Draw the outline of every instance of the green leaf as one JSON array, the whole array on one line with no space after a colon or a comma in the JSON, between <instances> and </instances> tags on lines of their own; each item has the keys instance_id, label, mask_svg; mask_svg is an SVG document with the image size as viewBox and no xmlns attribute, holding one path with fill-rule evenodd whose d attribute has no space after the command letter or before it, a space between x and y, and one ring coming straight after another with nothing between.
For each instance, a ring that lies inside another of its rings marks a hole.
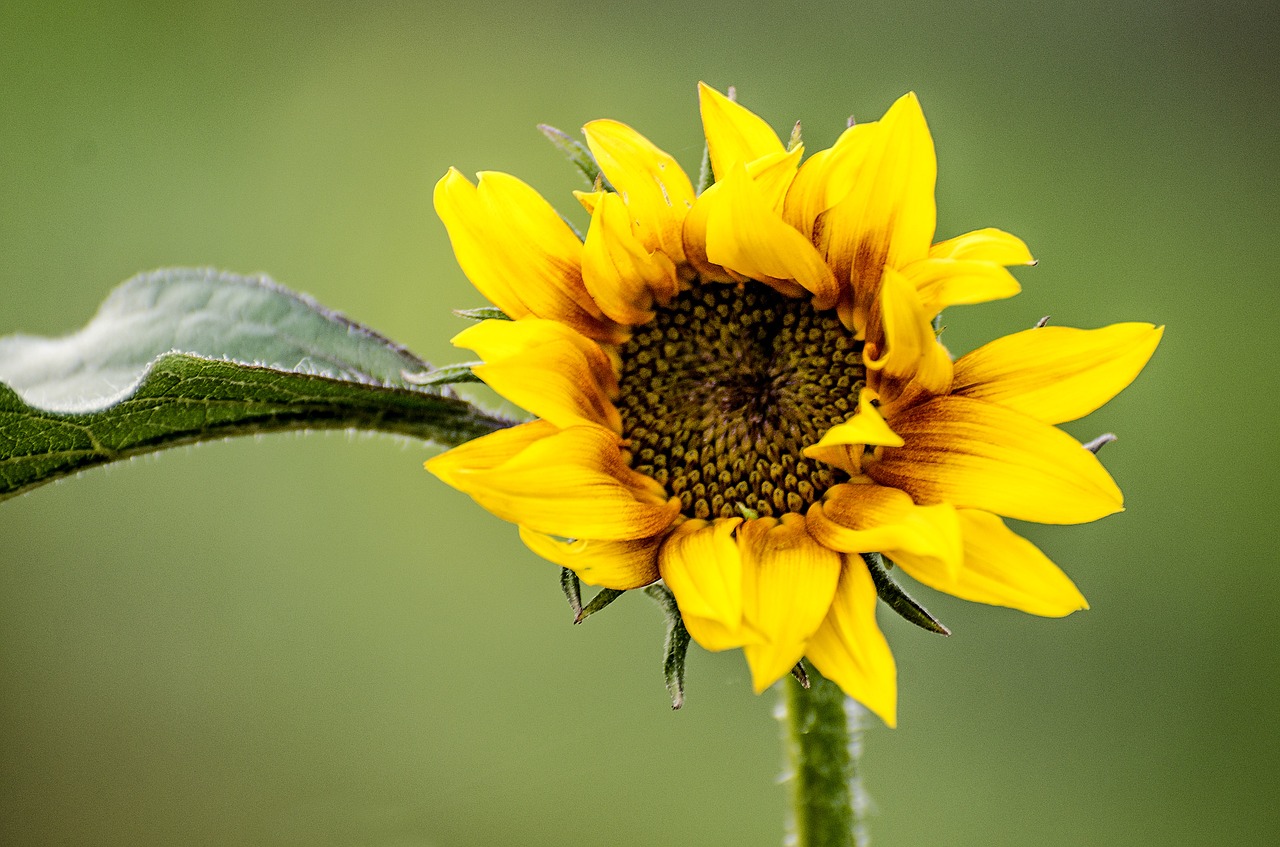
<instances>
[{"instance_id":1,"label":"green leaf","mask_svg":"<svg viewBox=\"0 0 1280 847\"><path fill-rule=\"evenodd\" d=\"M378 334L260 277L248 278L206 270L175 269L140 275L116 288L86 327L58 340L15 335L0 340L0 386L0 500L87 467L177 445L236 435L300 429L367 428L453 445L509 425L438 388L415 387L405 376L430 370L424 361Z\"/></svg>"}]
</instances>

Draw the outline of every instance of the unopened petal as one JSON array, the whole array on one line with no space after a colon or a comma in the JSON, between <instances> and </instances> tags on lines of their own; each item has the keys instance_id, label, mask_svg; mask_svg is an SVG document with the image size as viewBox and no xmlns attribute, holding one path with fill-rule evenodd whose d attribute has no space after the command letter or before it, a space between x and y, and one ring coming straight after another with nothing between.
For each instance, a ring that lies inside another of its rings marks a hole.
<instances>
[{"instance_id":1,"label":"unopened petal","mask_svg":"<svg viewBox=\"0 0 1280 847\"><path fill-rule=\"evenodd\" d=\"M1134 380L1154 353L1164 329L1147 323L1122 323L1095 330L1047 326L1005 336L971 352L956 362L955 393L1015 409L1046 423L1055 424L1078 419L1101 407Z\"/></svg>"},{"instance_id":2,"label":"unopened petal","mask_svg":"<svg viewBox=\"0 0 1280 847\"><path fill-rule=\"evenodd\" d=\"M779 520L764 518L747 521L739 528L737 538L742 557L744 620L756 629L764 640L760 643L744 645L744 652L751 670L755 690L759 693L789 671L804 654L806 645L827 615L838 583L841 563L839 554L821 545L807 533L803 516L787 513Z\"/></svg>"},{"instance_id":3,"label":"unopened petal","mask_svg":"<svg viewBox=\"0 0 1280 847\"><path fill-rule=\"evenodd\" d=\"M657 556L666 533L644 538L622 541L605 541L592 539L562 540L521 527L519 536L534 553L556 564L574 571L580 579L588 584L619 590L628 590L648 585L658 579Z\"/></svg>"},{"instance_id":4,"label":"unopened petal","mask_svg":"<svg viewBox=\"0 0 1280 847\"><path fill-rule=\"evenodd\" d=\"M865 466L865 472L880 484L905 490L919 503L949 503L960 508L975 508L1034 522L1071 524L1091 521L1123 509L1121 492L1096 457L1066 433L1021 413L993 403L960 396L939 397L893 418L894 430L907 442L903 448L884 448L877 460Z\"/></svg>"},{"instance_id":5,"label":"unopened petal","mask_svg":"<svg viewBox=\"0 0 1280 847\"><path fill-rule=\"evenodd\" d=\"M880 717L890 727L896 726L897 686L896 665L888 644L875 620L877 594L870 573L859 557L846 556L836 592L828 614L806 647L806 656L822 674L839 685L844 692Z\"/></svg>"},{"instance_id":6,"label":"unopened petal","mask_svg":"<svg viewBox=\"0 0 1280 847\"><path fill-rule=\"evenodd\" d=\"M964 562L954 573L945 572L927 561L894 560L912 577L933 588L967 600L1018 609L1031 614L1050 617L1061 617L1088 607L1088 603L1067 575L1033 544L1007 528L999 518L987 512L972 510L958 510L964 537Z\"/></svg>"}]
</instances>

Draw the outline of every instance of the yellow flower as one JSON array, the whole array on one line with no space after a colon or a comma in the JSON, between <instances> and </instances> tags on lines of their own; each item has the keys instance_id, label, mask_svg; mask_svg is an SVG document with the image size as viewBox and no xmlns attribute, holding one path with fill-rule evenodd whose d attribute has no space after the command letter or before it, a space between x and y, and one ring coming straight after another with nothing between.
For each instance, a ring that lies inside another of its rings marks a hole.
<instances>
[{"instance_id":1,"label":"yellow flower","mask_svg":"<svg viewBox=\"0 0 1280 847\"><path fill-rule=\"evenodd\" d=\"M1094 411L1132 381L1153 352L1162 332L1148 324L1121 324L1093 331L1045 327L999 339L953 362L932 328L942 308L1012 296L1020 287L1005 267L1034 263L1025 245L1013 235L987 228L934 244L936 155L918 100L906 94L880 121L852 126L829 148L804 159L802 146L787 147L761 118L704 85L699 98L714 183L699 196L677 161L625 124L601 119L584 127L587 144L607 183L577 194L592 220L582 240L535 190L508 174L486 172L473 184L453 169L436 186L435 202L462 268L479 290L513 320L481 321L453 341L480 354L477 377L537 419L459 446L426 463L429 470L519 529L529 548L594 585L626 590L664 579L693 638L711 651L742 647L759 692L805 659L891 725L896 720L896 669L875 619L876 590L863 553L881 553L921 582L963 598L1056 617L1087 606L1071 581L1033 545L1006 528L998 516L1048 523L1087 522L1122 509L1121 493L1094 455L1054 425Z\"/></svg>"}]
</instances>

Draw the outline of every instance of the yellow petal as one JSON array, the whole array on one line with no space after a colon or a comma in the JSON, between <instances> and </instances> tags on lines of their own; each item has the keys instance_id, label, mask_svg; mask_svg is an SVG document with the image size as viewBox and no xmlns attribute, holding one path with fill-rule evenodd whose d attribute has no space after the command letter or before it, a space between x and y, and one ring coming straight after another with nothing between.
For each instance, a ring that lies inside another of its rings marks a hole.
<instances>
[{"instance_id":1,"label":"yellow petal","mask_svg":"<svg viewBox=\"0 0 1280 847\"><path fill-rule=\"evenodd\" d=\"M846 555L832 605L820 628L809 641L805 655L824 676L838 684L847 695L855 699L877 715L891 728L896 726L897 687L896 665L886 640L876 623L875 614L877 595L870 573L859 557Z\"/></svg>"},{"instance_id":2,"label":"yellow petal","mask_svg":"<svg viewBox=\"0 0 1280 847\"><path fill-rule=\"evenodd\" d=\"M682 233L683 248L686 260L704 282L745 282L751 278L717 264L707 257L708 247L707 243L709 223L713 215L721 216L725 215L724 208L723 183L717 183L710 186L698 196L684 222ZM803 296L805 290L794 284L794 296ZM776 288L786 287L776 281L771 284Z\"/></svg>"},{"instance_id":3,"label":"yellow petal","mask_svg":"<svg viewBox=\"0 0 1280 847\"><path fill-rule=\"evenodd\" d=\"M1066 574L1030 542L1008 529L998 517L984 511L958 510L964 536L964 563L954 574L943 571L926 561L896 561L912 577L933 588L967 600L1014 608L1032 614L1050 617L1061 617L1088 607L1087 601Z\"/></svg>"},{"instance_id":4,"label":"yellow petal","mask_svg":"<svg viewBox=\"0 0 1280 847\"><path fill-rule=\"evenodd\" d=\"M628 590L648 585L658 579L657 557L659 548L666 535L660 534L646 538L623 541L604 541L591 539L561 540L521 527L519 536L534 553L556 564L574 571L581 580L587 584L620 590Z\"/></svg>"},{"instance_id":5,"label":"yellow petal","mask_svg":"<svg viewBox=\"0 0 1280 847\"><path fill-rule=\"evenodd\" d=\"M792 150L776 153L757 159L746 166L747 173L758 188L767 205L778 215L782 214L785 199L789 188L796 175L798 166L803 153L803 145Z\"/></svg>"},{"instance_id":6,"label":"yellow petal","mask_svg":"<svg viewBox=\"0 0 1280 847\"><path fill-rule=\"evenodd\" d=\"M1019 519L1044 523L1080 524L1122 510L1122 493L1094 455L1064 432L1004 406L960 396L937 398L892 419L893 429L907 442L903 448L884 448L876 460L865 464L865 473L880 484L905 490L917 503L949 503L960 508L976 508Z\"/></svg>"},{"instance_id":7,"label":"yellow petal","mask_svg":"<svg viewBox=\"0 0 1280 847\"><path fill-rule=\"evenodd\" d=\"M857 183L859 170L866 161L867 154L880 127L878 122L868 122L848 128L831 148L815 153L801 165L789 189L784 206L784 219L808 238L815 236L815 224L820 215L847 197Z\"/></svg>"},{"instance_id":8,"label":"yellow petal","mask_svg":"<svg viewBox=\"0 0 1280 847\"><path fill-rule=\"evenodd\" d=\"M678 292L679 282L674 263L665 253L650 251L633 233L626 206L618 194L603 193L596 198L591 224L585 240L583 259L583 276L585 285L595 301L609 318L625 326L646 323L654 317L652 306L655 299L664 305Z\"/></svg>"},{"instance_id":9,"label":"yellow petal","mask_svg":"<svg viewBox=\"0 0 1280 847\"><path fill-rule=\"evenodd\" d=\"M815 309L831 308L836 302L835 278L812 244L774 212L744 168L739 166L703 195L700 201L715 202L708 214L706 228L706 253L708 261L779 288L776 283L793 282L812 295ZM780 287L783 293L790 293L786 287Z\"/></svg>"},{"instance_id":10,"label":"yellow petal","mask_svg":"<svg viewBox=\"0 0 1280 847\"><path fill-rule=\"evenodd\" d=\"M661 549L658 565L661 576L676 598L686 628L694 639L707 650L717 651L734 648L759 640L755 634L743 626L742 599L743 582L741 556L732 535L742 519L718 519L712 523L696 520L686 521L673 532Z\"/></svg>"},{"instance_id":11,"label":"yellow petal","mask_svg":"<svg viewBox=\"0 0 1280 847\"><path fill-rule=\"evenodd\" d=\"M1025 243L1016 236L995 228L984 228L934 244L929 249L930 258L981 261L1003 266L1020 265L1034 265L1035 261Z\"/></svg>"},{"instance_id":12,"label":"yellow petal","mask_svg":"<svg viewBox=\"0 0 1280 847\"><path fill-rule=\"evenodd\" d=\"M452 480L460 473L492 469L512 459L530 445L558 433L558 428L547 421L537 420L499 430L461 444L425 462L424 467L448 484L458 487Z\"/></svg>"},{"instance_id":13,"label":"yellow petal","mask_svg":"<svg viewBox=\"0 0 1280 847\"><path fill-rule=\"evenodd\" d=\"M1046 423L1055 424L1078 419L1102 406L1132 382L1150 359L1164 331L1147 323L1122 323L1095 330L1048 326L1024 331L995 340L956 361L955 393L1013 408Z\"/></svg>"},{"instance_id":14,"label":"yellow petal","mask_svg":"<svg viewBox=\"0 0 1280 847\"><path fill-rule=\"evenodd\" d=\"M717 180L723 179L737 164L745 165L763 156L786 152L783 144L768 123L747 109L703 83L699 83L700 110L713 172Z\"/></svg>"},{"instance_id":15,"label":"yellow petal","mask_svg":"<svg viewBox=\"0 0 1280 847\"><path fill-rule=\"evenodd\" d=\"M1020 292L1021 285L1006 268L989 262L928 258L909 264L903 272L917 290L927 315L931 318L949 306L974 304L1012 297Z\"/></svg>"},{"instance_id":16,"label":"yellow petal","mask_svg":"<svg viewBox=\"0 0 1280 847\"><path fill-rule=\"evenodd\" d=\"M895 434L880 414L876 406L876 393L865 388L860 391L857 412L849 421L831 427L821 438L816 447L844 445L902 446L904 442L901 437ZM804 455L809 456L810 447L805 449Z\"/></svg>"},{"instance_id":17,"label":"yellow petal","mask_svg":"<svg viewBox=\"0 0 1280 847\"><path fill-rule=\"evenodd\" d=\"M590 338L617 343L625 336L620 327L603 316L584 286L581 276L582 244L550 205L527 185L510 175L493 172L482 173L476 187L453 168L435 186L434 205L448 232L457 260L469 279L484 296L513 318L532 315L564 322Z\"/></svg>"},{"instance_id":18,"label":"yellow petal","mask_svg":"<svg viewBox=\"0 0 1280 847\"><path fill-rule=\"evenodd\" d=\"M959 568L963 557L961 527L954 508L947 504L918 506L903 491L872 484L842 484L829 489L821 503L813 504L806 516L810 534L823 545L839 552L853 554L880 552L894 559L905 558L927 562L941 573L955 573Z\"/></svg>"},{"instance_id":19,"label":"yellow petal","mask_svg":"<svg viewBox=\"0 0 1280 847\"><path fill-rule=\"evenodd\" d=\"M950 355L936 338L930 318L925 312L915 288L905 276L890 268L885 268L879 302L872 307L864 356L870 384L875 387L882 401L882 413L890 419L901 410L916 406L934 396L949 392L953 377L953 366Z\"/></svg>"},{"instance_id":20,"label":"yellow petal","mask_svg":"<svg viewBox=\"0 0 1280 847\"><path fill-rule=\"evenodd\" d=\"M989 228L968 233L931 246L928 257L907 265L902 269L918 290L928 316L932 318L948 306L979 303L1014 296L1021 290L1019 282L1004 268L1009 265L1034 265L1035 261L1022 240L1001 230Z\"/></svg>"},{"instance_id":21,"label":"yellow petal","mask_svg":"<svg viewBox=\"0 0 1280 847\"><path fill-rule=\"evenodd\" d=\"M879 288L882 267L898 268L927 256L936 225L935 185L936 179L936 159L932 139L914 93L901 97L872 130L866 131L866 147L859 147L856 176L849 194L821 215L819 226L826 256L842 286L840 313L847 326L859 329L865 325L867 314Z\"/></svg>"},{"instance_id":22,"label":"yellow petal","mask_svg":"<svg viewBox=\"0 0 1280 847\"><path fill-rule=\"evenodd\" d=\"M583 127L588 145L602 172L624 200L639 237L649 250L662 250L675 264L684 261L682 242L682 223L695 198L692 184L676 160L629 126L613 120L595 120Z\"/></svg>"},{"instance_id":23,"label":"yellow petal","mask_svg":"<svg viewBox=\"0 0 1280 847\"><path fill-rule=\"evenodd\" d=\"M502 396L531 413L560 427L596 424L621 434L621 419L611 400L619 391L611 360L597 344L569 327L556 321L526 317L515 321L487 320L471 326L453 339L455 345L474 350L486 363L473 368L476 375Z\"/></svg>"},{"instance_id":24,"label":"yellow petal","mask_svg":"<svg viewBox=\"0 0 1280 847\"><path fill-rule=\"evenodd\" d=\"M466 463L468 443L428 462L426 467L447 483L472 496L481 505L499 517L538 532L562 537L610 540L634 540L652 536L669 529L680 509L679 499L668 499L658 483L631 470L624 463L616 434L599 426L574 426L536 440L508 460L496 465L485 462L474 466ZM452 455L463 449L460 458Z\"/></svg>"},{"instance_id":25,"label":"yellow petal","mask_svg":"<svg viewBox=\"0 0 1280 847\"><path fill-rule=\"evenodd\" d=\"M738 530L737 539L742 558L744 620L756 629L764 640L760 643L744 645L744 652L751 670L755 690L758 694L789 671L804 654L806 645L828 614L839 577L841 563L839 554L822 546L807 533L803 516L787 513L782 519L764 518L747 521Z\"/></svg>"}]
</instances>

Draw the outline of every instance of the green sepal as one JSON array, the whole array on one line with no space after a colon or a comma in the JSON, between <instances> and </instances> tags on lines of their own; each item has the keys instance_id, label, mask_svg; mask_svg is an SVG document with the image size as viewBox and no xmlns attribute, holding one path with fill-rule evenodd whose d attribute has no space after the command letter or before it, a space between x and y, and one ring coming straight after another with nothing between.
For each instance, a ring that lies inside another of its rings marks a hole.
<instances>
[{"instance_id":1,"label":"green sepal","mask_svg":"<svg viewBox=\"0 0 1280 847\"><path fill-rule=\"evenodd\" d=\"M405 381L419 387L472 383L481 383L480 378L475 375L472 369L476 366L483 365L481 361L447 365L418 373L404 373L403 377Z\"/></svg>"},{"instance_id":2,"label":"green sepal","mask_svg":"<svg viewBox=\"0 0 1280 847\"><path fill-rule=\"evenodd\" d=\"M793 151L803 143L802 138L801 122L797 121L792 129L787 146L787 152Z\"/></svg>"},{"instance_id":3,"label":"green sepal","mask_svg":"<svg viewBox=\"0 0 1280 847\"><path fill-rule=\"evenodd\" d=\"M583 611L580 582L575 572L567 568L562 568L560 580L561 588L577 622Z\"/></svg>"},{"instance_id":4,"label":"green sepal","mask_svg":"<svg viewBox=\"0 0 1280 847\"><path fill-rule=\"evenodd\" d=\"M706 191L714 182L714 175L710 158L709 145L704 143L700 164L696 194L700 195Z\"/></svg>"},{"instance_id":5,"label":"green sepal","mask_svg":"<svg viewBox=\"0 0 1280 847\"><path fill-rule=\"evenodd\" d=\"M1112 433L1103 433L1103 434L1089 441L1082 444L1082 447L1092 453L1097 454L1101 448L1107 444L1117 441L1119 437Z\"/></svg>"},{"instance_id":6,"label":"green sepal","mask_svg":"<svg viewBox=\"0 0 1280 847\"><path fill-rule=\"evenodd\" d=\"M579 171L593 189L602 178L601 171L589 149L583 144L557 128L544 124L539 124L537 128L556 148L562 152Z\"/></svg>"},{"instance_id":7,"label":"green sepal","mask_svg":"<svg viewBox=\"0 0 1280 847\"><path fill-rule=\"evenodd\" d=\"M879 597L894 611L906 620L928 631L949 636L951 631L905 591L890 575L879 552L861 555L869 569Z\"/></svg>"},{"instance_id":8,"label":"green sepal","mask_svg":"<svg viewBox=\"0 0 1280 847\"><path fill-rule=\"evenodd\" d=\"M625 590L604 588L576 614L574 623L578 624L597 612L601 611L623 594Z\"/></svg>"},{"instance_id":9,"label":"green sepal","mask_svg":"<svg viewBox=\"0 0 1280 847\"><path fill-rule=\"evenodd\" d=\"M475 321L492 320L512 320L505 312L495 307L483 307L472 309L457 309L453 310L453 314L459 317Z\"/></svg>"},{"instance_id":10,"label":"green sepal","mask_svg":"<svg viewBox=\"0 0 1280 847\"><path fill-rule=\"evenodd\" d=\"M679 710L684 702L684 678L687 653L691 638L683 623L675 597L664 584L654 583L644 589L645 594L656 601L661 608L666 619L667 626L665 638L663 670L667 688L672 700L672 710Z\"/></svg>"}]
</instances>

